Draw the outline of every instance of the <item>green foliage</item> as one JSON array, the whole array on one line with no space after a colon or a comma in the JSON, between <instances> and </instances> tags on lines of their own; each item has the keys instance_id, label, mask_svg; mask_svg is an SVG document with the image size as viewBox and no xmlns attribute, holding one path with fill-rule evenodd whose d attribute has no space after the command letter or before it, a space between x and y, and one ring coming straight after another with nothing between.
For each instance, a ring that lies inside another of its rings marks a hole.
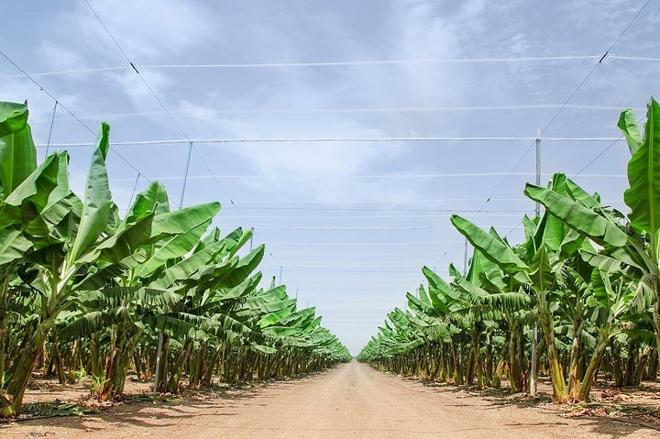
<instances>
[{"instance_id":1,"label":"green foliage","mask_svg":"<svg viewBox=\"0 0 660 439\"><path fill-rule=\"evenodd\" d=\"M263 244L248 253L241 250L253 235L239 228L224 236L210 225L221 208L217 201L170 211L167 193L161 183L151 182L129 207L122 220L112 199L106 162L109 150L109 126L103 122L92 156L82 200L71 191L68 180L68 156L62 152L52 153L37 167L36 153L27 121L27 107L22 104L0 103L0 312L0 406L0 416L14 416L21 407L25 389L39 358L55 365L61 381L75 374L89 373L94 377L92 391L100 400L121 395L129 368L146 377L156 376L156 388L176 393L185 369L191 385L210 384L216 369L225 381L276 378L319 369L350 359L348 352L335 336L321 326L313 308L299 310L282 285L267 289L259 287L262 277L257 270L265 252ZM154 363L163 365L163 369L152 370Z\"/></svg>"},{"instance_id":2,"label":"green foliage","mask_svg":"<svg viewBox=\"0 0 660 439\"><path fill-rule=\"evenodd\" d=\"M617 385L632 384L643 376L655 379L660 362L660 270L659 266L660 184L660 106L653 98L649 102L644 136L640 132L631 109L622 113L618 124L628 142L631 156L628 166L629 188L625 191L624 200L631 210L627 217L612 208L602 205L597 194L591 195L563 174L555 174L546 188L527 184L523 193L546 208L543 215L533 219L524 216L525 241L513 246L493 230L485 231L458 215L452 215L451 222L474 248L468 272L464 276L450 263L449 270L452 282L446 281L426 267L421 270L429 286L421 286L416 294L407 293L407 311L396 309L388 315L384 325L363 349L358 358L382 369L460 384L477 382L480 387L499 387L505 375L513 392L532 389L531 351L533 330L539 329L542 336L541 369L552 380L554 401L561 402L570 399L587 400L598 367L618 377ZM623 354L628 360L625 366L620 363Z\"/></svg>"}]
</instances>

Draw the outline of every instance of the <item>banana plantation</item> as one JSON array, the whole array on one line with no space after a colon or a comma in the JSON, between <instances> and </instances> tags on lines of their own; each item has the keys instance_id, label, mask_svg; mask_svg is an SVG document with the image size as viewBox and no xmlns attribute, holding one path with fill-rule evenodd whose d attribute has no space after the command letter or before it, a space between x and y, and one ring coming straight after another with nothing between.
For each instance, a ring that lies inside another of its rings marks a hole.
<instances>
[{"instance_id":1,"label":"banana plantation","mask_svg":"<svg viewBox=\"0 0 660 439\"><path fill-rule=\"evenodd\" d=\"M245 249L252 232L239 228L224 234L212 224L221 207L216 202L175 209L171 207L164 185L154 181L141 193L135 195L123 217L111 194L106 164L109 148L109 126L103 123L92 155L83 195L73 193L69 180L69 155L63 151L51 153L39 164L28 120L28 110L25 104L0 103L0 417L10 417L20 412L26 389L36 373L56 377L62 383L70 383L84 376L92 376L91 392L100 400L113 400L121 396L129 373L152 382L154 391L176 393L183 387L209 386L218 381L232 383L283 378L326 368L351 359L346 349L332 333L322 327L314 308L299 309L295 300L287 295L286 286L263 280L259 268L265 246ZM618 274L606 286L616 291L627 287L640 268L627 259L607 271ZM636 355L645 355L649 344L635 337ZM629 246L647 244L642 232L631 236ZM627 310L613 319L610 331L615 335L620 319L630 314ZM623 258L622 249L616 248L613 257ZM648 371L657 364L649 358Z\"/></svg>"},{"instance_id":2,"label":"banana plantation","mask_svg":"<svg viewBox=\"0 0 660 439\"><path fill-rule=\"evenodd\" d=\"M453 214L451 223L473 248L472 257L463 271L449 265L449 282L427 267L421 269L426 281L415 294L406 293L407 307L390 312L379 332L363 349L358 359L381 370L459 385L477 385L480 389L505 387L511 392L535 392L539 377L550 380L554 402L589 401L593 382L603 379L618 387L638 385L642 380L654 380L658 377L660 336L660 288L659 279L660 223L660 110L660 103L650 100L644 130L640 131L632 110L623 111L617 124L631 151L626 173L630 185L622 196L629 210L625 213L603 203L598 193L590 194L564 174L555 174L544 188L527 183L523 193L544 208L541 215L523 218L525 242L512 243L494 229L484 230L462 217Z\"/></svg>"}]
</instances>

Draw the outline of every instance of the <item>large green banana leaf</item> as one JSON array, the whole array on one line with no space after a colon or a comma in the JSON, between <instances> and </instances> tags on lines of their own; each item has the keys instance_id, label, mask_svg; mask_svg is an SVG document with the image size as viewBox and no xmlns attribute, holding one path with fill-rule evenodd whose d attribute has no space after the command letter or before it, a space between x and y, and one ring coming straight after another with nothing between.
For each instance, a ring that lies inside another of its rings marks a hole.
<instances>
[{"instance_id":1,"label":"large green banana leaf","mask_svg":"<svg viewBox=\"0 0 660 439\"><path fill-rule=\"evenodd\" d=\"M643 139L640 131L637 125L637 122L634 113L630 108L621 113L618 123L618 125L627 141L631 154L633 154L643 145Z\"/></svg>"},{"instance_id":2,"label":"large green banana leaf","mask_svg":"<svg viewBox=\"0 0 660 439\"><path fill-rule=\"evenodd\" d=\"M569 226L590 237L598 241L606 243L613 246L620 247L625 245L628 239L627 234L614 223L602 215L592 210L585 207L580 203L546 188L539 187L528 183L525 188L525 193L529 198L542 204L554 215L566 222Z\"/></svg>"},{"instance_id":3,"label":"large green banana leaf","mask_svg":"<svg viewBox=\"0 0 660 439\"><path fill-rule=\"evenodd\" d=\"M20 230L5 228L0 230L0 266L20 259L24 257L25 253L29 251L33 244L22 234Z\"/></svg>"},{"instance_id":4,"label":"large green banana leaf","mask_svg":"<svg viewBox=\"0 0 660 439\"><path fill-rule=\"evenodd\" d=\"M67 259L67 263L70 267L76 260L90 245L94 243L105 230L108 223L110 214L113 204L109 186L107 171L105 162L109 148L109 125L102 122L99 137L93 154L87 178L86 188L81 219L78 230Z\"/></svg>"},{"instance_id":5,"label":"large green banana leaf","mask_svg":"<svg viewBox=\"0 0 660 439\"><path fill-rule=\"evenodd\" d=\"M0 102L0 198L5 198L29 175L36 169L36 149L33 143L30 127L27 123L28 113L27 104Z\"/></svg>"},{"instance_id":6,"label":"large green banana leaf","mask_svg":"<svg viewBox=\"0 0 660 439\"><path fill-rule=\"evenodd\" d=\"M208 221L215 216L220 210L220 203L216 202L211 202L181 209L171 212L166 212L156 215L153 222L152 236L156 237L164 234L169 235L184 233Z\"/></svg>"},{"instance_id":7,"label":"large green banana leaf","mask_svg":"<svg viewBox=\"0 0 660 439\"><path fill-rule=\"evenodd\" d=\"M159 182L156 181L149 184L144 191L137 195L135 200L132 205L128 210L126 216L130 217L134 215L140 216L147 212L155 212L157 215L165 213L169 211L169 205L168 196L165 187Z\"/></svg>"},{"instance_id":8,"label":"large green banana leaf","mask_svg":"<svg viewBox=\"0 0 660 439\"><path fill-rule=\"evenodd\" d=\"M651 238L656 244L658 230L660 223L660 105L652 98L648 105L646 128L643 143L638 143L638 137L629 133L636 131L636 126L624 125L624 134L631 137L636 147L628 164L628 173L629 187L624 194L624 200L631 210L629 217L632 226L639 230L650 234ZM630 123L630 119L634 120L634 116L624 116L624 124Z\"/></svg>"},{"instance_id":9,"label":"large green banana leaf","mask_svg":"<svg viewBox=\"0 0 660 439\"><path fill-rule=\"evenodd\" d=\"M261 245L256 248L240 259L236 266L225 276L221 280L221 285L232 287L237 285L244 281L260 263L263 258L265 251L265 245Z\"/></svg>"},{"instance_id":10,"label":"large green banana leaf","mask_svg":"<svg viewBox=\"0 0 660 439\"><path fill-rule=\"evenodd\" d=\"M141 277L148 277L161 267L164 267L167 261L182 257L195 247L201 237L207 229L211 222L211 218L186 232L175 235L160 246L159 245L149 259L135 269L134 275Z\"/></svg>"},{"instance_id":11,"label":"large green banana leaf","mask_svg":"<svg viewBox=\"0 0 660 439\"><path fill-rule=\"evenodd\" d=\"M526 270L529 268L502 239L495 234L486 232L481 229L469 221L457 215L451 215L451 222L456 228L474 247L478 249L487 257L502 267L508 270Z\"/></svg>"},{"instance_id":12,"label":"large green banana leaf","mask_svg":"<svg viewBox=\"0 0 660 439\"><path fill-rule=\"evenodd\" d=\"M166 287L180 281L187 279L199 270L204 267L219 253L223 251L225 243L221 242L216 242L196 252L170 267L166 268L164 272L152 283L156 286Z\"/></svg>"}]
</instances>

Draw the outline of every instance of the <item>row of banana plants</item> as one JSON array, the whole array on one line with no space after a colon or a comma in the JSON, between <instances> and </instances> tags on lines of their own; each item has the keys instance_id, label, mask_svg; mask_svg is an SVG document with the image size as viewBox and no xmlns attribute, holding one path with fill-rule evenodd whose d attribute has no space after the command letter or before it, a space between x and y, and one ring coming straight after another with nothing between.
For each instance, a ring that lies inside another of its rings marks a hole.
<instances>
[{"instance_id":1,"label":"row of banana plants","mask_svg":"<svg viewBox=\"0 0 660 439\"><path fill-rule=\"evenodd\" d=\"M92 377L92 390L101 400L121 396L129 371L134 371L142 379L154 379L154 390L176 392L186 378L191 386L210 385L215 377L228 382L276 378L322 369L351 358L346 349L332 333L322 327L314 308L298 309L295 299L289 298L284 285L262 285L262 274L256 270L264 255L263 244L250 251L242 250L252 234L239 228L223 236L212 224L221 207L215 202L171 210L166 189L156 181L136 196L122 218L112 197L105 163L109 150L109 126L104 123L92 154L83 197L79 199L69 184L69 155L63 151L54 152L38 164L25 104L0 103L0 417L13 416L20 410L26 388L36 372L55 373L63 383L89 373Z\"/></svg>"},{"instance_id":2,"label":"row of banana plants","mask_svg":"<svg viewBox=\"0 0 660 439\"><path fill-rule=\"evenodd\" d=\"M458 215L451 216L451 222L474 248L468 268L462 272L449 265L449 282L426 267L421 269L426 281L415 294L407 293L407 310L395 309L357 358L381 369L447 382L499 388L505 379L511 392L535 391L539 373L550 378L554 402L588 400L593 382L599 376L610 379L618 386L639 384L642 379L657 379L660 353L660 286L658 282L660 241L660 105L653 98L649 102L644 135L638 128L632 110L622 112L618 124L628 144L631 155L627 168L629 187L623 195L629 210L627 215L603 203L598 194L590 194L563 174L555 174L545 188L527 183L524 194L544 207L542 215L524 218L524 241L514 245L494 229L484 230Z\"/></svg>"}]
</instances>

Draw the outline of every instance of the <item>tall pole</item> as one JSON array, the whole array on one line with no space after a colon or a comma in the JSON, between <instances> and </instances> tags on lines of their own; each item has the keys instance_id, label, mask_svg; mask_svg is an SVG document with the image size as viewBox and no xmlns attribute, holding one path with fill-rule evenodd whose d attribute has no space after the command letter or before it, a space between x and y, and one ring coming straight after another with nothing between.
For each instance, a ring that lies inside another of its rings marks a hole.
<instances>
[{"instance_id":1,"label":"tall pole","mask_svg":"<svg viewBox=\"0 0 660 439\"><path fill-rule=\"evenodd\" d=\"M538 327L537 323L535 322L532 330L531 351L531 361L530 380L529 391L530 395L535 396L537 392L537 349ZM540 187L541 181L541 148L540 131L537 131L537 137L535 141L536 147L536 185ZM538 219L540 216L540 202L535 202L535 214Z\"/></svg>"},{"instance_id":2,"label":"tall pole","mask_svg":"<svg viewBox=\"0 0 660 439\"><path fill-rule=\"evenodd\" d=\"M540 131L539 131L535 142L536 144L536 185L540 187L541 181L541 146ZM540 217L540 203L537 201L535 204L535 211L536 217Z\"/></svg>"},{"instance_id":3,"label":"tall pole","mask_svg":"<svg viewBox=\"0 0 660 439\"><path fill-rule=\"evenodd\" d=\"M136 176L136 178L131 195L128 205L128 207L132 206L132 204L137 188L138 185L141 177L141 173L139 171Z\"/></svg>"},{"instance_id":4,"label":"tall pole","mask_svg":"<svg viewBox=\"0 0 660 439\"><path fill-rule=\"evenodd\" d=\"M45 157L49 156L48 155L52 137L54 123L58 105L58 101L56 99L55 102L52 114L47 142L45 153Z\"/></svg>"},{"instance_id":5,"label":"tall pole","mask_svg":"<svg viewBox=\"0 0 660 439\"><path fill-rule=\"evenodd\" d=\"M188 151L184 176L180 198L179 205L179 209L181 209L183 205L185 194L190 164L192 150L193 146L193 142L189 142L189 146Z\"/></svg>"}]
</instances>

